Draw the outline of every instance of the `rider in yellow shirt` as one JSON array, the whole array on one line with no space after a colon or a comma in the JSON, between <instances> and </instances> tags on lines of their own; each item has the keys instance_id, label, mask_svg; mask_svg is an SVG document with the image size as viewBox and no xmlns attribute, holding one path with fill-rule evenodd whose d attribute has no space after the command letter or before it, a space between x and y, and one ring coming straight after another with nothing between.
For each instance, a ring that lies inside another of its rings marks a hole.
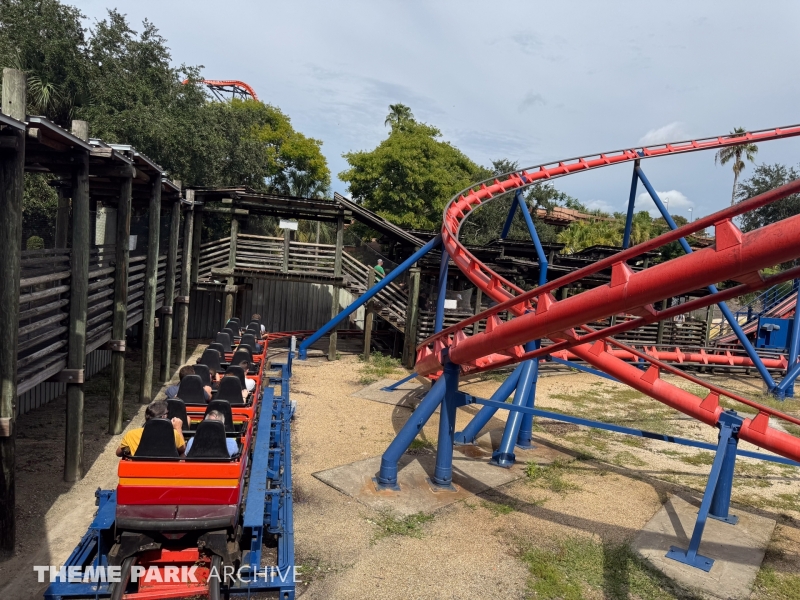
<instances>
[{"instance_id":1,"label":"rider in yellow shirt","mask_svg":"<svg viewBox=\"0 0 800 600\"><path fill-rule=\"evenodd\" d=\"M135 455L137 449L141 440L144 428L140 427L131 430L124 435L122 439L119 448L115 451L118 457ZM158 400L150 403L146 410L145 417L146 421L152 418L166 418L168 413L168 407L166 402L162 400ZM180 455L184 452L186 443L182 434L182 420L174 417L171 421L174 430L174 434L176 449Z\"/></svg>"}]
</instances>

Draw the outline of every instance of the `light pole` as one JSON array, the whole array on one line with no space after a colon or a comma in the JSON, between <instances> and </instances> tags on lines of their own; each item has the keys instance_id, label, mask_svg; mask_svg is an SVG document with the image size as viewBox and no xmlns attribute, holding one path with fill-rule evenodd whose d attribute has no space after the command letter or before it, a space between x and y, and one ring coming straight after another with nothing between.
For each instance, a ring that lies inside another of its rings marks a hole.
<instances>
[{"instance_id":1,"label":"light pole","mask_svg":"<svg viewBox=\"0 0 800 600\"><path fill-rule=\"evenodd\" d=\"M688 208L689 214L690 212L690 217L689 221L690 223L693 222L693 208Z\"/></svg>"}]
</instances>

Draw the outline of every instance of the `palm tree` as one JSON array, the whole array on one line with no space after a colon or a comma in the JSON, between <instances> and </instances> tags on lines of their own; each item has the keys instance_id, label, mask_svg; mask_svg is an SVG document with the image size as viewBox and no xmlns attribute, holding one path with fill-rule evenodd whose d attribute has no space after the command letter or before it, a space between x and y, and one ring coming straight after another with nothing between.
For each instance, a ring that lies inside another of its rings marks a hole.
<instances>
[{"instance_id":1,"label":"palm tree","mask_svg":"<svg viewBox=\"0 0 800 600\"><path fill-rule=\"evenodd\" d=\"M414 116L411 111L411 108L401 103L388 105L390 111L385 120L385 126L390 125L393 127L400 125L406 122L414 120Z\"/></svg>"},{"instance_id":2,"label":"palm tree","mask_svg":"<svg viewBox=\"0 0 800 600\"><path fill-rule=\"evenodd\" d=\"M754 162L758 149L757 144L748 143L744 143L722 148L715 154L715 162L724 165L733 159L733 166L734 178L731 205L735 204L735 200L738 177L745 167L745 163L742 159L743 155L749 162ZM731 133L731 137L742 137L746 132L745 128L737 127Z\"/></svg>"}]
</instances>

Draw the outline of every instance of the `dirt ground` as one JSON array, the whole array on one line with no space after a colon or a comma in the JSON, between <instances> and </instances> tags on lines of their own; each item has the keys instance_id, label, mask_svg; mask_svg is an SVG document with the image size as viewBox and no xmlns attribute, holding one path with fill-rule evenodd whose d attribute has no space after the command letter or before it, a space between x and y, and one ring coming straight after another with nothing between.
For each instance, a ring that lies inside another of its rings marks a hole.
<instances>
[{"instance_id":1,"label":"dirt ground","mask_svg":"<svg viewBox=\"0 0 800 600\"><path fill-rule=\"evenodd\" d=\"M364 365L353 355L332 363L320 358L295 364L290 394L298 403L293 440L296 563L302 568L298 596L307 599L523 598L692 598L691 591L677 588L635 557L627 544L672 493L698 499L709 471L709 452L538 419L535 434L539 442L555 445L576 458L549 468L530 468L529 476L430 514L404 519L376 511L320 482L312 473L381 454L410 414L411 410L351 396L364 386ZM87 392L86 437L86 478L74 485L61 482L64 401L60 398L20 419L18 447L18 551L0 564L0 598L40 598L45 585L37 585L30 565L63 563L92 520L95 489L115 486L118 436L107 435L107 402L101 378L95 378ZM779 522L752 598L797 598L800 580L800 475L796 469L739 458L734 493L735 507L774 518ZM536 403L541 408L712 442L716 432L613 382L590 375L564 372L540 377ZM125 413L137 427L143 409L137 404L138 363L130 362ZM713 377L714 384L740 390L747 398L760 395L759 379ZM439 416L434 415L415 443L414 452L434 452ZM490 376L463 383L462 390L487 398L502 381ZM491 420L480 443L487 447L503 428L505 414ZM459 409L457 429L462 429L477 410L472 406ZM795 401L783 406L798 413ZM404 371L399 369L389 377L401 377Z\"/></svg>"}]
</instances>

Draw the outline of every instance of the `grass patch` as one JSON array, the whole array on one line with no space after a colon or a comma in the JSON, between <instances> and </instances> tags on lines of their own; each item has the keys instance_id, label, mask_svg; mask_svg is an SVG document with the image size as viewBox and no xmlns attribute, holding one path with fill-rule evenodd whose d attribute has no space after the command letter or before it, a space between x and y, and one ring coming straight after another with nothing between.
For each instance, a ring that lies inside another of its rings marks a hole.
<instances>
[{"instance_id":1,"label":"grass patch","mask_svg":"<svg viewBox=\"0 0 800 600\"><path fill-rule=\"evenodd\" d=\"M645 466L647 463L643 460L639 458L632 453L627 451L623 451L616 454L611 462L619 466L631 466L638 467Z\"/></svg>"},{"instance_id":2,"label":"grass patch","mask_svg":"<svg viewBox=\"0 0 800 600\"><path fill-rule=\"evenodd\" d=\"M562 494L572 491L581 489L579 486L566 480L564 476L573 470L569 462L559 459L548 465L539 465L533 462L526 463L525 472L529 481L535 485L557 493Z\"/></svg>"},{"instance_id":3,"label":"grass patch","mask_svg":"<svg viewBox=\"0 0 800 600\"><path fill-rule=\"evenodd\" d=\"M709 465L713 464L714 458L714 454L710 452L702 452L702 451L692 455L683 455L678 459L685 463L696 466Z\"/></svg>"},{"instance_id":4,"label":"grass patch","mask_svg":"<svg viewBox=\"0 0 800 600\"><path fill-rule=\"evenodd\" d=\"M758 508L770 508L782 511L791 511L800 512L800 493L782 493L771 497L766 497L750 494L737 494L734 500L740 503L749 505Z\"/></svg>"},{"instance_id":5,"label":"grass patch","mask_svg":"<svg viewBox=\"0 0 800 600\"><path fill-rule=\"evenodd\" d=\"M422 536L422 526L434 519L433 515L422 512L399 518L388 512L382 512L375 521L367 520L378 527L378 532L375 539L398 535L418 538Z\"/></svg>"},{"instance_id":6,"label":"grass patch","mask_svg":"<svg viewBox=\"0 0 800 600\"><path fill-rule=\"evenodd\" d=\"M433 446L429 441L416 438L411 442L407 451L410 454L421 454L426 452L432 450Z\"/></svg>"},{"instance_id":7,"label":"grass patch","mask_svg":"<svg viewBox=\"0 0 800 600\"><path fill-rule=\"evenodd\" d=\"M395 373L401 366L399 360L377 352L371 354L368 360L363 360L363 355L360 357L362 362L360 373L359 383L363 385L368 385Z\"/></svg>"},{"instance_id":8,"label":"grass patch","mask_svg":"<svg viewBox=\"0 0 800 600\"><path fill-rule=\"evenodd\" d=\"M763 598L768 598L771 600L800 600L800 576L792 574L782 573L777 572L772 568L767 566L761 568L757 575L754 586L756 593L756 597Z\"/></svg>"},{"instance_id":9,"label":"grass patch","mask_svg":"<svg viewBox=\"0 0 800 600\"><path fill-rule=\"evenodd\" d=\"M601 544L592 540L572 538L562 542L553 550L533 548L523 553L521 559L527 566L531 575L528 585L535 598L545 600L582 600L586 597L601 597L613 599L643 598L652 599L694 598L695 597L678 588L664 575L648 566L627 544Z\"/></svg>"},{"instance_id":10,"label":"grass patch","mask_svg":"<svg viewBox=\"0 0 800 600\"><path fill-rule=\"evenodd\" d=\"M485 501L481 501L481 505L492 513L496 517L509 514L515 511L515 508L512 506L507 504L490 502Z\"/></svg>"}]
</instances>

